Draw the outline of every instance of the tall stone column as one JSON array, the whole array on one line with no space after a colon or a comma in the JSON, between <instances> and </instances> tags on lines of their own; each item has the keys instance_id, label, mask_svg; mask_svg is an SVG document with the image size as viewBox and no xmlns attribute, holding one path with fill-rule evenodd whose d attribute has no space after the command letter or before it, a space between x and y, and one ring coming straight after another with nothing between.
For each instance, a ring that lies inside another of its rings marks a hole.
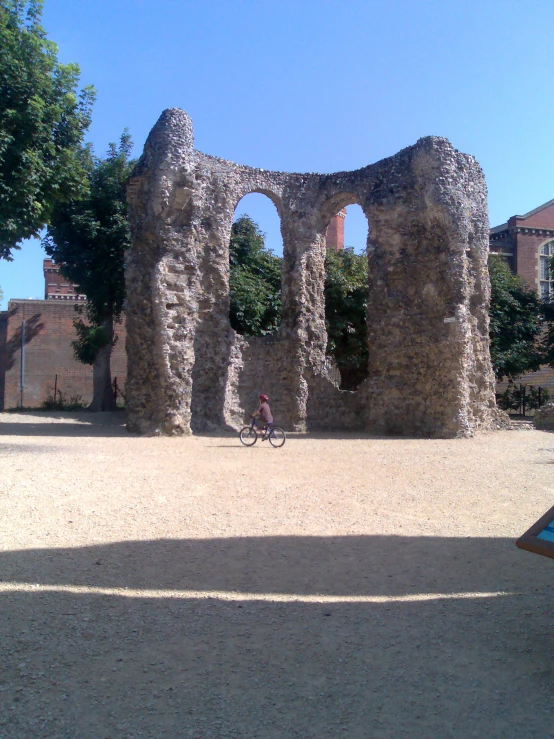
<instances>
[{"instance_id":1,"label":"tall stone column","mask_svg":"<svg viewBox=\"0 0 554 739\"><path fill-rule=\"evenodd\" d=\"M378 174L366 210L370 224L368 325L369 365L367 422L369 430L378 432L449 437L471 435L480 424L489 427L494 409L493 380L488 349L488 323L486 316L488 281L486 257L488 251L486 189L482 172L473 158L459 153L445 139L427 138L387 162L391 175L382 188Z\"/></svg>"},{"instance_id":2,"label":"tall stone column","mask_svg":"<svg viewBox=\"0 0 554 739\"><path fill-rule=\"evenodd\" d=\"M133 244L126 256L126 302L128 367L126 398L129 430L142 433L190 434L191 373L194 362L194 340L198 310L200 254L194 243L192 194L194 187L190 181L194 163L192 123L188 115L180 109L169 109L163 113L147 139L143 153L129 185L130 220Z\"/></svg>"},{"instance_id":3,"label":"tall stone column","mask_svg":"<svg viewBox=\"0 0 554 739\"><path fill-rule=\"evenodd\" d=\"M284 247L283 286L283 314L281 335L289 344L292 398L291 403L292 427L300 431L306 431L308 385L305 375L307 371L317 371L321 367L325 357L326 341L324 292L325 270L325 234L318 231L314 224L313 214L303 216L289 211L284 213L282 230Z\"/></svg>"},{"instance_id":4,"label":"tall stone column","mask_svg":"<svg viewBox=\"0 0 554 739\"><path fill-rule=\"evenodd\" d=\"M229 244L234 208L234 201L222 186L217 174L212 174L200 187L197 181L196 199L199 209L195 232L196 245L201 254L197 321L195 331L191 406L193 431L210 431L225 427L226 384L234 333L230 327L229 318L230 299L229 294ZM214 204L217 204L217 216L214 215Z\"/></svg>"}]
</instances>

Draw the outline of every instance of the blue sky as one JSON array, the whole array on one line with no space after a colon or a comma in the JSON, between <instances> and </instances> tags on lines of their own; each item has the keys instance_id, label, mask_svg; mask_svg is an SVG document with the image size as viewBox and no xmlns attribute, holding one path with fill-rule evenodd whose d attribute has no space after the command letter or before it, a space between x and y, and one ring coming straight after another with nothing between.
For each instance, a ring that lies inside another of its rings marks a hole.
<instances>
[{"instance_id":1,"label":"blue sky","mask_svg":"<svg viewBox=\"0 0 554 739\"><path fill-rule=\"evenodd\" d=\"M139 155L148 132L165 107L183 107L193 118L197 149L239 162L268 169L329 172L357 168L392 154L427 134L446 136L460 150L477 156L488 182L491 225L497 225L515 213L523 213L554 197L554 99L552 95L554 4L548 0L363 0L295 0L210 0L87 0L45 0L43 23L50 38L59 45L60 60L80 63L82 82L96 86L98 97L88 138L100 154L129 126ZM38 242L25 243L13 263L0 262L0 285L4 291L4 308L11 297L41 297L43 292L42 255ZM280 240L277 214L264 196L250 196L239 204L238 212L249 212L267 233L269 245L279 252ZM366 225L362 216L351 211L347 219L347 242L360 249L364 245Z\"/></svg>"}]
</instances>

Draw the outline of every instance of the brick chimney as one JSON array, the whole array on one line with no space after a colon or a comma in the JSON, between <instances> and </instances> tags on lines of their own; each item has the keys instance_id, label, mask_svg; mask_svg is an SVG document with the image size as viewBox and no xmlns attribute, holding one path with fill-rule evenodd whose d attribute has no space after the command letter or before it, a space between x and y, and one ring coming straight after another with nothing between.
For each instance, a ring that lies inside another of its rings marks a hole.
<instances>
[{"instance_id":1,"label":"brick chimney","mask_svg":"<svg viewBox=\"0 0 554 739\"><path fill-rule=\"evenodd\" d=\"M346 216L346 208L342 208L332 219L326 231L326 245L328 249L333 249L336 251L344 250L344 220Z\"/></svg>"},{"instance_id":2,"label":"brick chimney","mask_svg":"<svg viewBox=\"0 0 554 739\"><path fill-rule=\"evenodd\" d=\"M59 265L55 263L52 259L44 259L43 263L43 267L45 282L45 300L83 301L86 297L76 294L73 284L67 281L59 272Z\"/></svg>"}]
</instances>

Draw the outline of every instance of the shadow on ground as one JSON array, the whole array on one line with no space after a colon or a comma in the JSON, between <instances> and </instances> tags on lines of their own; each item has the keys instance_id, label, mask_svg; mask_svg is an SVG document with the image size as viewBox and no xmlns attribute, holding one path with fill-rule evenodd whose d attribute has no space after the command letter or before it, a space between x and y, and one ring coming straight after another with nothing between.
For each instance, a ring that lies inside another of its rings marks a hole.
<instances>
[{"instance_id":1,"label":"shadow on ground","mask_svg":"<svg viewBox=\"0 0 554 739\"><path fill-rule=\"evenodd\" d=\"M91 436L102 437L125 436L129 435L125 428L125 415L124 411L94 413L86 411L69 412L41 411L26 411L16 413L6 412L0 414L0 436L58 436L62 437L73 436L79 436L86 437Z\"/></svg>"},{"instance_id":2,"label":"shadow on ground","mask_svg":"<svg viewBox=\"0 0 554 739\"><path fill-rule=\"evenodd\" d=\"M128 433L125 426L126 420L124 411L97 413L82 411L74 412L25 411L15 414L8 412L0 413L0 437L7 436L86 437L120 437L135 438L140 435ZM363 439L370 440L396 440L419 439L420 437L373 434L369 432L347 432L335 431L319 432L287 432L288 443L318 439L329 439L346 442ZM229 442L213 446L244 448L238 437L238 431L221 430L210 432L195 432L193 436L200 439L225 439Z\"/></svg>"},{"instance_id":3,"label":"shadow on ground","mask_svg":"<svg viewBox=\"0 0 554 739\"><path fill-rule=\"evenodd\" d=\"M223 737L360 737L552 737L550 709L553 689L551 562L516 549L512 539L353 536L349 537L286 537L137 541L72 549L40 549L0 553L0 571L3 582L61 586L56 592L7 590L0 595L2 659L0 737L138 738ZM469 594L466 598L373 602L307 602L252 599L258 594L401 597L412 594ZM145 589L131 597L93 593L93 588ZM147 590L198 591L181 597L166 597ZM211 591L246 593L243 600L226 600ZM79 594L63 591L63 586L89 586L91 591ZM477 596L500 591L508 594Z\"/></svg>"}]
</instances>

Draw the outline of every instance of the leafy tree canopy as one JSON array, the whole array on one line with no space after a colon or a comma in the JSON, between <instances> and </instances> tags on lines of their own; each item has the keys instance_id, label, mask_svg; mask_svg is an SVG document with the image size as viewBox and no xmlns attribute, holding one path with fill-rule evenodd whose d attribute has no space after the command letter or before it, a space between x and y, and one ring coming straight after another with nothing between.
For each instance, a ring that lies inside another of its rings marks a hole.
<instances>
[{"instance_id":1,"label":"leafy tree canopy","mask_svg":"<svg viewBox=\"0 0 554 739\"><path fill-rule=\"evenodd\" d=\"M82 151L82 160L86 170L88 193L84 198L58 204L53 208L51 221L43 244L47 254L59 264L61 273L76 286L78 293L86 295L88 317L94 324L100 324L107 317L119 318L122 312L125 295L124 276L124 252L130 245L130 235L126 194L126 183L135 164L130 158L132 143L129 132L125 130L118 145L111 143L106 158L96 158L89 147Z\"/></svg>"},{"instance_id":2,"label":"leafy tree canopy","mask_svg":"<svg viewBox=\"0 0 554 739\"><path fill-rule=\"evenodd\" d=\"M112 405L111 390L110 353L115 340L113 323L121 318L125 294L124 271L124 252L130 245L126 183L136 162L130 159L132 144L129 132L125 130L118 145L111 143L105 159L96 158L89 147L82 150L81 157L86 173L88 189L86 196L55 205L43 244L46 251L60 266L60 272L75 285L78 292L87 298L86 313L88 322L84 323L80 318L75 321L77 339L74 343L75 356L79 361L93 365L94 397L91 408L95 410L109 410Z\"/></svg>"},{"instance_id":3,"label":"leafy tree canopy","mask_svg":"<svg viewBox=\"0 0 554 739\"><path fill-rule=\"evenodd\" d=\"M367 376L368 351L367 338L368 265L366 254L356 255L351 247L338 251L327 249L325 264L326 273L325 282L325 311L328 340L327 353L333 356L341 373L341 386L345 389L355 389Z\"/></svg>"},{"instance_id":4,"label":"leafy tree canopy","mask_svg":"<svg viewBox=\"0 0 554 739\"><path fill-rule=\"evenodd\" d=\"M79 69L76 64L63 65L57 62L57 46L47 39L40 22L42 11L42 0L0 0L0 257L9 260L11 253L23 239L35 236L49 220L55 203L66 202L83 194L88 186L80 149L84 135L90 123L91 110L95 95L93 87L88 86L78 91Z\"/></svg>"},{"instance_id":5,"label":"leafy tree canopy","mask_svg":"<svg viewBox=\"0 0 554 739\"><path fill-rule=\"evenodd\" d=\"M230 244L230 325L239 333L245 335L260 336L276 332L281 322L282 310L281 298L282 260L265 247L265 236L256 223L247 215L242 215L233 223ZM355 255L352 248L340 252L328 251L326 261L325 301L328 338L327 352L334 357L341 373L342 386L352 390L367 376L367 337L366 310L368 289L366 255Z\"/></svg>"},{"instance_id":6,"label":"leafy tree canopy","mask_svg":"<svg viewBox=\"0 0 554 739\"><path fill-rule=\"evenodd\" d=\"M282 259L265 248L265 235L248 215L242 215L232 225L230 245L230 324L239 334L258 336L270 334L278 330L281 319L281 285Z\"/></svg>"},{"instance_id":7,"label":"leafy tree canopy","mask_svg":"<svg viewBox=\"0 0 554 739\"><path fill-rule=\"evenodd\" d=\"M490 328L490 347L492 364L497 380L505 378L514 378L522 374L538 370L544 359L540 338L543 329L541 300L535 291L529 288L519 276L513 274L508 264L502 257L491 255L489 259L489 272L491 281Z\"/></svg>"}]
</instances>

